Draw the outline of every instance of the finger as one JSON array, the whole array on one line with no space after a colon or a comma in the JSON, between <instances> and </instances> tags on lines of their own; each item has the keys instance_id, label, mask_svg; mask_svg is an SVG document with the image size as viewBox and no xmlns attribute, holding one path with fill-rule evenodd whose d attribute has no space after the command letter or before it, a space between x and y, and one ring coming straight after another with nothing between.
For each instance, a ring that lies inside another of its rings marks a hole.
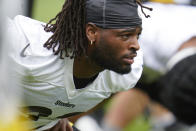
<instances>
[{"instance_id":1,"label":"finger","mask_svg":"<svg viewBox=\"0 0 196 131\"><path fill-rule=\"evenodd\" d=\"M69 122L68 121L66 127L67 131L73 131L73 129Z\"/></svg>"},{"instance_id":2,"label":"finger","mask_svg":"<svg viewBox=\"0 0 196 131\"><path fill-rule=\"evenodd\" d=\"M59 131L73 131L73 129L71 125L70 125L68 120L65 118L60 120L60 124L59 127L60 125Z\"/></svg>"}]
</instances>

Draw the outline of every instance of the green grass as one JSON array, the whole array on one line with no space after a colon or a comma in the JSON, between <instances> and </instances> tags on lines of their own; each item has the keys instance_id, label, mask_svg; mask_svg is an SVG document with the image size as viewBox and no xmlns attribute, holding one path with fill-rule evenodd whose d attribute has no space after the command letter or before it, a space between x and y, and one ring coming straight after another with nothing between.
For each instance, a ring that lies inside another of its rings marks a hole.
<instances>
[{"instance_id":1,"label":"green grass","mask_svg":"<svg viewBox=\"0 0 196 131\"><path fill-rule=\"evenodd\" d=\"M144 115L140 115L140 116L133 121L132 121L125 127L123 131L149 131L151 128L151 126L149 122ZM107 112L111 105L112 101L112 99L108 99L103 107L104 111Z\"/></svg>"},{"instance_id":2,"label":"green grass","mask_svg":"<svg viewBox=\"0 0 196 131\"><path fill-rule=\"evenodd\" d=\"M139 117L134 121L133 121L122 131L149 131L150 130L150 126L149 121L148 121L143 117L145 116L141 116Z\"/></svg>"},{"instance_id":3,"label":"green grass","mask_svg":"<svg viewBox=\"0 0 196 131\"><path fill-rule=\"evenodd\" d=\"M61 9L65 0L34 0L33 10L32 13L32 17L37 20L45 22L48 22L50 19L55 17L56 15Z\"/></svg>"}]
</instances>

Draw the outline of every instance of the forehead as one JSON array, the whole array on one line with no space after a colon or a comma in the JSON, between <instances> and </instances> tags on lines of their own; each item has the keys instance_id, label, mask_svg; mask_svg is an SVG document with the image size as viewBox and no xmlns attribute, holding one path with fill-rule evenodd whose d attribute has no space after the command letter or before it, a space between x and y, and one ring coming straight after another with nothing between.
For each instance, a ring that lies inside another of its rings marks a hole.
<instances>
[{"instance_id":1,"label":"forehead","mask_svg":"<svg viewBox=\"0 0 196 131\"><path fill-rule=\"evenodd\" d=\"M121 33L132 32L132 33L136 32L141 33L142 29L142 27L140 26L136 26L138 27L129 27L125 28L113 29L103 29L101 30L105 32L116 33Z\"/></svg>"}]
</instances>

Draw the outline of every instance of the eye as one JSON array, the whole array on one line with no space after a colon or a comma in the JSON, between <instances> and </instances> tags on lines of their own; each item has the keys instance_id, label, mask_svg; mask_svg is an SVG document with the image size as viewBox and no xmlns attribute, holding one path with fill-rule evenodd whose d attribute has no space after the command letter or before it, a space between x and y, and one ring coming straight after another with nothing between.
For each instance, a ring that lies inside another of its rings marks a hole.
<instances>
[{"instance_id":1,"label":"eye","mask_svg":"<svg viewBox=\"0 0 196 131\"><path fill-rule=\"evenodd\" d=\"M123 40L125 40L130 39L128 38L132 35L130 34L124 34L120 36Z\"/></svg>"},{"instance_id":2,"label":"eye","mask_svg":"<svg viewBox=\"0 0 196 131\"><path fill-rule=\"evenodd\" d=\"M140 32L137 36L137 39L139 39L141 34Z\"/></svg>"}]
</instances>

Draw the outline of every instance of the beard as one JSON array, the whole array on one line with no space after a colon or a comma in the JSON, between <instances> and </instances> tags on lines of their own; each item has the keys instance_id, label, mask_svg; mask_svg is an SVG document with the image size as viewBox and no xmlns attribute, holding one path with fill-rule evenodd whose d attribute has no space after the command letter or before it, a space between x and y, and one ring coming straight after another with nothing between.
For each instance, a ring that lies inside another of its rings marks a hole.
<instances>
[{"instance_id":1,"label":"beard","mask_svg":"<svg viewBox=\"0 0 196 131\"><path fill-rule=\"evenodd\" d=\"M115 50L114 50L109 46L105 43L103 39L101 39L98 45L97 43L94 49L93 49L91 54L90 57L91 61L92 61L99 66L105 69L111 70L117 73L122 74L126 74L130 72L131 71L131 67L130 64L122 64L122 61L118 60L116 56Z\"/></svg>"}]
</instances>

